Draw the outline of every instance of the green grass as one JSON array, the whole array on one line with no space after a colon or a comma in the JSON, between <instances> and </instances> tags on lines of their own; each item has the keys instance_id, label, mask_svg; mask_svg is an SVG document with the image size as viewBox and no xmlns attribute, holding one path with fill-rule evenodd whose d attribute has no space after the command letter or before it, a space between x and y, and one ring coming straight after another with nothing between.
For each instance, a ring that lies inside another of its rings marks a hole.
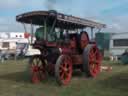
<instances>
[{"instance_id":1,"label":"green grass","mask_svg":"<svg viewBox=\"0 0 128 96\"><path fill-rule=\"evenodd\" d=\"M125 66L117 62L112 62L104 61L103 64L106 65L111 65L113 68L111 72L103 72L97 77L93 79L91 78L86 78L79 73L72 78L71 83L67 86L58 86L54 78L47 78L47 80L40 82L42 83L36 84L32 84L28 78L27 78L26 74L27 60L22 60L18 61L9 61L5 62L2 64L0 64L0 96L128 96L128 66Z\"/></svg>"}]
</instances>

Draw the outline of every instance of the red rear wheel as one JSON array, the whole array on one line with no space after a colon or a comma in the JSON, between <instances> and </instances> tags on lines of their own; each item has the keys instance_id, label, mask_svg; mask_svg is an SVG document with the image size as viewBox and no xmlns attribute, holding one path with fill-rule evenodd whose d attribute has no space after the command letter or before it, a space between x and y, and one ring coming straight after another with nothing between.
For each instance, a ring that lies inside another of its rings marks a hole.
<instances>
[{"instance_id":1,"label":"red rear wheel","mask_svg":"<svg viewBox=\"0 0 128 96\"><path fill-rule=\"evenodd\" d=\"M55 67L55 74L57 81L60 85L66 85L70 82L72 75L72 62L70 57L65 55L61 55L58 59L56 64Z\"/></svg>"},{"instance_id":2,"label":"red rear wheel","mask_svg":"<svg viewBox=\"0 0 128 96\"><path fill-rule=\"evenodd\" d=\"M87 75L88 76L95 77L99 74L100 70L101 63L102 59L101 60L101 55L96 45L87 45L87 47L85 47L83 55L83 62L84 60L83 64L84 62L83 66L84 70Z\"/></svg>"},{"instance_id":3,"label":"red rear wheel","mask_svg":"<svg viewBox=\"0 0 128 96\"><path fill-rule=\"evenodd\" d=\"M40 56L33 56L32 58L31 56L30 63L30 67L31 81L34 83L38 83L42 80L45 79L46 76L45 63L42 61Z\"/></svg>"}]
</instances>

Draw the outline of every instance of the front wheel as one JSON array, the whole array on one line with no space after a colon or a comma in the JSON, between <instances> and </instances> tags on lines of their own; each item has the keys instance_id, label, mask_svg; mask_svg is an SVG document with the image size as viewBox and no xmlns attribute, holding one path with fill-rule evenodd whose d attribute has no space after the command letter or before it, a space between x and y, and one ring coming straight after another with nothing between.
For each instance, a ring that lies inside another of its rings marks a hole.
<instances>
[{"instance_id":1,"label":"front wheel","mask_svg":"<svg viewBox=\"0 0 128 96\"><path fill-rule=\"evenodd\" d=\"M70 57L66 55L61 55L58 59L55 66L55 74L57 82L61 85L65 85L69 84L70 81L72 76L72 61Z\"/></svg>"},{"instance_id":2,"label":"front wheel","mask_svg":"<svg viewBox=\"0 0 128 96\"><path fill-rule=\"evenodd\" d=\"M44 61L44 59L43 61L40 55L36 55L31 57L30 56L29 66L29 70L30 76L32 83L38 83L42 80L46 78L46 65Z\"/></svg>"}]
</instances>

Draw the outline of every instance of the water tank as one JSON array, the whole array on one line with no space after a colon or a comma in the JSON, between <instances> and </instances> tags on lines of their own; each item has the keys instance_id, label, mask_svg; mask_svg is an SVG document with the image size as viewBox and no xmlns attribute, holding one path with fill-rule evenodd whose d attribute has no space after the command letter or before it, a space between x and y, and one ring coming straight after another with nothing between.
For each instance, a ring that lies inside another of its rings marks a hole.
<instances>
[{"instance_id":1,"label":"water tank","mask_svg":"<svg viewBox=\"0 0 128 96\"><path fill-rule=\"evenodd\" d=\"M96 34L96 39L95 37L97 45L99 49L104 50L109 50L110 40L111 34L109 33L96 33L95 36Z\"/></svg>"}]
</instances>

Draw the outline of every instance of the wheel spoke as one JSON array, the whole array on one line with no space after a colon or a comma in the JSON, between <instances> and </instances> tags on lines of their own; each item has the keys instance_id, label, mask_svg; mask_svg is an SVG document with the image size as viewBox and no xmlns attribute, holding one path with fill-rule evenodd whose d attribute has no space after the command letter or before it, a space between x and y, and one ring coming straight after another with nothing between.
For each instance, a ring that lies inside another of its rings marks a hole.
<instances>
[{"instance_id":1,"label":"wheel spoke","mask_svg":"<svg viewBox=\"0 0 128 96\"><path fill-rule=\"evenodd\" d=\"M90 67L91 70L95 69L94 68L94 64L91 64Z\"/></svg>"},{"instance_id":2,"label":"wheel spoke","mask_svg":"<svg viewBox=\"0 0 128 96\"><path fill-rule=\"evenodd\" d=\"M65 69L61 68L59 69L59 73L61 73L65 71L63 70Z\"/></svg>"},{"instance_id":3,"label":"wheel spoke","mask_svg":"<svg viewBox=\"0 0 128 96\"><path fill-rule=\"evenodd\" d=\"M65 67L70 68L71 61L69 59L67 62L67 66Z\"/></svg>"},{"instance_id":4,"label":"wheel spoke","mask_svg":"<svg viewBox=\"0 0 128 96\"><path fill-rule=\"evenodd\" d=\"M43 79L41 80L45 79L46 75L46 72L42 67L39 72L40 78L41 79Z\"/></svg>"},{"instance_id":5,"label":"wheel spoke","mask_svg":"<svg viewBox=\"0 0 128 96\"><path fill-rule=\"evenodd\" d=\"M95 57L98 51L96 47L94 54L95 54Z\"/></svg>"},{"instance_id":6,"label":"wheel spoke","mask_svg":"<svg viewBox=\"0 0 128 96\"><path fill-rule=\"evenodd\" d=\"M59 77L63 80L64 79L64 75L65 75L63 71L60 75L62 75Z\"/></svg>"},{"instance_id":7,"label":"wheel spoke","mask_svg":"<svg viewBox=\"0 0 128 96\"><path fill-rule=\"evenodd\" d=\"M71 70L72 70L70 66L67 70L67 71L69 74Z\"/></svg>"},{"instance_id":8,"label":"wheel spoke","mask_svg":"<svg viewBox=\"0 0 128 96\"><path fill-rule=\"evenodd\" d=\"M64 73L66 78L68 78L69 74L66 70L65 73Z\"/></svg>"},{"instance_id":9,"label":"wheel spoke","mask_svg":"<svg viewBox=\"0 0 128 96\"><path fill-rule=\"evenodd\" d=\"M94 66L93 73L96 73L97 70Z\"/></svg>"},{"instance_id":10,"label":"wheel spoke","mask_svg":"<svg viewBox=\"0 0 128 96\"><path fill-rule=\"evenodd\" d=\"M39 71L44 71L45 70L43 65L39 67Z\"/></svg>"},{"instance_id":11,"label":"wheel spoke","mask_svg":"<svg viewBox=\"0 0 128 96\"><path fill-rule=\"evenodd\" d=\"M97 59L95 62L96 65L99 65L100 63L99 59L98 61Z\"/></svg>"},{"instance_id":12,"label":"wheel spoke","mask_svg":"<svg viewBox=\"0 0 128 96\"><path fill-rule=\"evenodd\" d=\"M35 58L32 63L32 66L35 66L36 65L35 60Z\"/></svg>"},{"instance_id":13,"label":"wheel spoke","mask_svg":"<svg viewBox=\"0 0 128 96\"><path fill-rule=\"evenodd\" d=\"M89 53L89 57L92 61L95 57L95 55L93 51L91 49L91 52Z\"/></svg>"},{"instance_id":14,"label":"wheel spoke","mask_svg":"<svg viewBox=\"0 0 128 96\"><path fill-rule=\"evenodd\" d=\"M37 58L36 61L37 65L39 65L40 60L41 62L40 58Z\"/></svg>"},{"instance_id":15,"label":"wheel spoke","mask_svg":"<svg viewBox=\"0 0 128 96\"><path fill-rule=\"evenodd\" d=\"M90 59L89 62L89 64L93 64L94 62L94 60Z\"/></svg>"},{"instance_id":16,"label":"wheel spoke","mask_svg":"<svg viewBox=\"0 0 128 96\"><path fill-rule=\"evenodd\" d=\"M89 61L90 64L94 64L95 62L95 58L93 57L94 58L90 58Z\"/></svg>"},{"instance_id":17,"label":"wheel spoke","mask_svg":"<svg viewBox=\"0 0 128 96\"><path fill-rule=\"evenodd\" d=\"M64 71L61 69L60 68L59 73L62 73Z\"/></svg>"},{"instance_id":18,"label":"wheel spoke","mask_svg":"<svg viewBox=\"0 0 128 96\"><path fill-rule=\"evenodd\" d=\"M61 65L60 66L60 70L64 70L64 64L63 64Z\"/></svg>"},{"instance_id":19,"label":"wheel spoke","mask_svg":"<svg viewBox=\"0 0 128 96\"><path fill-rule=\"evenodd\" d=\"M64 60L64 67L67 67L68 63L68 59L66 57Z\"/></svg>"}]
</instances>

